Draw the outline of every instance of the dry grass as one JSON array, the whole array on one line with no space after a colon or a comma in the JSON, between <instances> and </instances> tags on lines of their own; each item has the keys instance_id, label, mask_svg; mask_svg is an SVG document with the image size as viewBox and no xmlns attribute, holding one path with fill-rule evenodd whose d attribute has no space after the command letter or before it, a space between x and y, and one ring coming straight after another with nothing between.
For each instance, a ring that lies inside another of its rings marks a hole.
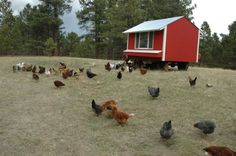
<instances>
[{"instance_id":1,"label":"dry grass","mask_svg":"<svg viewBox=\"0 0 236 156\"><path fill-rule=\"evenodd\" d=\"M202 151L203 148L210 145L215 145L228 146L236 151L236 134L235 125L236 98L235 94L236 82L236 71L219 69L197 68L191 68L187 71L174 71L170 72L158 71L150 71L145 75L141 75L138 70L131 73L124 73L122 81L116 79L116 71L108 72L104 70L104 64L108 61L100 60L60 57L2 57L0 60L0 130L0 155L82 155L91 156L96 155L109 156L113 155L132 156L132 155L139 156L147 155L160 156L199 156L204 155ZM58 67L59 60L67 63L69 67L76 69L80 65L86 68L90 66L94 62L96 63L92 70L99 75L93 79L88 79L85 74L81 75L79 80L72 78L65 80L58 76L50 76L40 75L40 79L38 83L32 79L32 73L20 72L12 73L12 65L21 61L25 62L50 67ZM91 110L91 103L92 99L101 102L111 99L118 101L119 107L124 111L137 114L136 116L130 119L124 127L118 126L114 119L108 118L104 115L97 117ZM210 119L216 122L217 127L214 134L207 136L203 136L198 130L193 128L193 123L202 119ZM159 131L163 122L171 119L175 132L174 137L167 141L160 139ZM147 85L159 86L161 91L158 98L152 100L147 91ZM190 76L198 76L197 84L195 88L190 88L187 77ZM56 89L53 84L55 79L62 80L67 85L61 89ZM215 86L211 88L205 87L206 83L210 83Z\"/></svg>"}]
</instances>

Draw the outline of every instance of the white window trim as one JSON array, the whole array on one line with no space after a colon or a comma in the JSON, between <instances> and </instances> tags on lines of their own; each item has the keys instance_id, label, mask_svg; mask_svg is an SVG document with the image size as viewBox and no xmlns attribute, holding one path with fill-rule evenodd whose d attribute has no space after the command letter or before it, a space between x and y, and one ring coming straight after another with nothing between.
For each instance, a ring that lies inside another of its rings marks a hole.
<instances>
[{"instance_id":1,"label":"white window trim","mask_svg":"<svg viewBox=\"0 0 236 156\"><path fill-rule=\"evenodd\" d=\"M129 38L130 36L128 32L127 39L127 48L128 50L129 42Z\"/></svg>"}]
</instances>

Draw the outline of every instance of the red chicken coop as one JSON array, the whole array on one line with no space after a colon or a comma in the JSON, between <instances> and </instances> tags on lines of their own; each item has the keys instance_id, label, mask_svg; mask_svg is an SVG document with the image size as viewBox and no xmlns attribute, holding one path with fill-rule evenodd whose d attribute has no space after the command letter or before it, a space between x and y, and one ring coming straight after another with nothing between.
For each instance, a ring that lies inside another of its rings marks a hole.
<instances>
[{"instance_id":1,"label":"red chicken coop","mask_svg":"<svg viewBox=\"0 0 236 156\"><path fill-rule=\"evenodd\" d=\"M175 17L150 21L146 21L123 32L123 33L127 34L127 49L123 51L123 55L127 58L135 60L148 61L160 66L163 67L168 64L173 67L177 65L179 70L187 70L189 63L197 63L199 58L199 41L200 31L193 23L183 16L178 16L180 17Z\"/></svg>"}]
</instances>

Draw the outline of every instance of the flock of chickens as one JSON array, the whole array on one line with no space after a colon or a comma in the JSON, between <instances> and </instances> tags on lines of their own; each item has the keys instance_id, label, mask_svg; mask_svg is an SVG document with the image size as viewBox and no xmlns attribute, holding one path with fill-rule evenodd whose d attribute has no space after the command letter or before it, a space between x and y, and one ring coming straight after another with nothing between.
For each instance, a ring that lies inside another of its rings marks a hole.
<instances>
[{"instance_id":1,"label":"flock of chickens","mask_svg":"<svg viewBox=\"0 0 236 156\"><path fill-rule=\"evenodd\" d=\"M53 74L58 75L56 74L61 74L64 79L66 79L69 77L74 77L79 80L80 73L84 72L84 68L79 68L79 72L72 69L69 69L65 63L59 62L60 64L59 69L57 70L53 68L46 69L45 67L29 64L23 62L13 65L13 72L20 71L25 71L32 72L32 78L38 81L39 79L39 74L44 74L48 75ZM100 105L95 102L95 100L91 100L92 109L98 117L100 115L105 111L109 111L111 117L115 119L119 125L124 126L127 122L130 117L135 116L133 113L129 114L120 110L116 101L110 100L105 102ZM135 69L139 68L141 75L145 75L148 70L143 64L138 67L132 63L134 62L129 60L122 63L113 64L109 62L105 65L105 70L110 71L113 69L119 70L117 73L117 79L122 79L122 73L126 70L131 73ZM226 147L216 146L211 146L203 149L207 154L214 156L236 156L236 152L235 152L230 149ZM208 120L204 120L198 122L193 125L194 127L199 129L205 134L212 134L216 128L216 124L212 121ZM172 127L171 120L164 122L160 130L160 136L164 139L170 139L174 132ZM152 98L157 98L160 94L160 87L154 87L148 86L147 88L148 92ZM91 67L86 70L86 76L90 79L98 75L91 71ZM193 80L190 76L188 77L190 86L193 87L196 85L197 78L196 76ZM59 88L66 85L61 81L55 79L54 84L57 88ZM206 84L206 87L212 87L212 84Z\"/></svg>"}]
</instances>

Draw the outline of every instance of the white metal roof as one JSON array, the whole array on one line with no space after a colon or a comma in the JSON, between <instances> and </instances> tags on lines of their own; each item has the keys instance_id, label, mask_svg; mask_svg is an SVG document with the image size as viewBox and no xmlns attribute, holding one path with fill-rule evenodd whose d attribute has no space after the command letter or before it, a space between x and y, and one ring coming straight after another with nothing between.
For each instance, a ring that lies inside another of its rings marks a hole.
<instances>
[{"instance_id":1,"label":"white metal roof","mask_svg":"<svg viewBox=\"0 0 236 156\"><path fill-rule=\"evenodd\" d=\"M145 32L149 31L160 30L162 29L169 24L183 17L184 16L180 16L176 17L162 19L149 21L146 21L125 31L122 33L126 33L141 32Z\"/></svg>"}]
</instances>

